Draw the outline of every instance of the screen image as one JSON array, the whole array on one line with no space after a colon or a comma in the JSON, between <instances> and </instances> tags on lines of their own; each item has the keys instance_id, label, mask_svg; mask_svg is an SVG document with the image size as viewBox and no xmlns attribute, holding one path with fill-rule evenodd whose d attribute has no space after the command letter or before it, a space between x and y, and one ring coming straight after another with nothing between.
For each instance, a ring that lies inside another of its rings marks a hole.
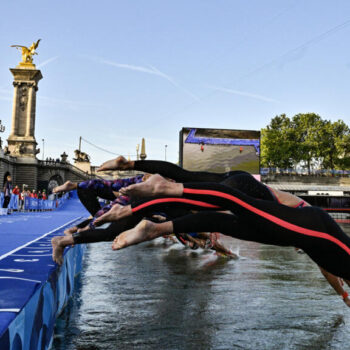
<instances>
[{"instance_id":1,"label":"screen image","mask_svg":"<svg viewBox=\"0 0 350 350\"><path fill-rule=\"evenodd\" d=\"M234 170L243 170L253 174L260 174L260 131L242 130L218 129L190 128L185 127L180 132L180 165L185 169L193 171L205 171L222 173Z\"/></svg>"}]
</instances>

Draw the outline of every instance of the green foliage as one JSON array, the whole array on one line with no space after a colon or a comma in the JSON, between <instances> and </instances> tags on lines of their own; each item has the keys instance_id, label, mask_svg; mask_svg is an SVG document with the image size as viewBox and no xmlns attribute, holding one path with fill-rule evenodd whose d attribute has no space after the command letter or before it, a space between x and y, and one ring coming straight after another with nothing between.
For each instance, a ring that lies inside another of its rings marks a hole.
<instances>
[{"instance_id":1,"label":"green foliage","mask_svg":"<svg viewBox=\"0 0 350 350\"><path fill-rule=\"evenodd\" d=\"M272 119L270 124L264 129L262 129L261 140L261 160L263 166L271 167L288 168L292 166L292 158L291 158L294 142L291 131L291 120L283 114Z\"/></svg>"},{"instance_id":2,"label":"green foliage","mask_svg":"<svg viewBox=\"0 0 350 350\"><path fill-rule=\"evenodd\" d=\"M341 169L345 170L350 169L350 128L341 120L334 122L324 120L318 115L314 113L308 113L306 114L298 114L290 119L284 114L274 117L268 126L261 131L261 164L265 167L292 168L299 164L305 164L310 174L312 166L316 163L323 169Z\"/></svg>"}]
</instances>

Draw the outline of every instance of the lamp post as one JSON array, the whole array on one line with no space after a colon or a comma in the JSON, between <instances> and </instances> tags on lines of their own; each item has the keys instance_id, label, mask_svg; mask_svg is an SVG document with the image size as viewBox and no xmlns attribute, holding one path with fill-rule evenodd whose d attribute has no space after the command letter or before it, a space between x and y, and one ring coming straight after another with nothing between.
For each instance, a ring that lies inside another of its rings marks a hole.
<instances>
[{"instance_id":1,"label":"lamp post","mask_svg":"<svg viewBox=\"0 0 350 350\"><path fill-rule=\"evenodd\" d=\"M136 147L137 158L135 159L139 160L139 150L140 146L138 143Z\"/></svg>"},{"instance_id":2,"label":"lamp post","mask_svg":"<svg viewBox=\"0 0 350 350\"><path fill-rule=\"evenodd\" d=\"M165 145L165 162L167 159L167 149L168 145Z\"/></svg>"},{"instance_id":3,"label":"lamp post","mask_svg":"<svg viewBox=\"0 0 350 350\"><path fill-rule=\"evenodd\" d=\"M44 161L44 149L45 141L46 140L42 139L43 147L42 157L42 161Z\"/></svg>"},{"instance_id":4,"label":"lamp post","mask_svg":"<svg viewBox=\"0 0 350 350\"><path fill-rule=\"evenodd\" d=\"M5 131L5 127L6 126L2 125L2 121L0 119L0 132L4 132ZM0 150L2 147L2 141L0 137Z\"/></svg>"}]
</instances>

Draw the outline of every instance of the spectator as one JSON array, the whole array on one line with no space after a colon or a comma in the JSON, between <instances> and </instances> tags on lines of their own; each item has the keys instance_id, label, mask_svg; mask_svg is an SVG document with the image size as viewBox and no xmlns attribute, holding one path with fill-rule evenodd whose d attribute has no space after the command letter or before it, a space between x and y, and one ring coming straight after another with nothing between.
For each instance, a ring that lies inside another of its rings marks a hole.
<instances>
[{"instance_id":1,"label":"spectator","mask_svg":"<svg viewBox=\"0 0 350 350\"><path fill-rule=\"evenodd\" d=\"M31 194L31 198L38 198L38 196L35 189L34 188Z\"/></svg>"},{"instance_id":2,"label":"spectator","mask_svg":"<svg viewBox=\"0 0 350 350\"><path fill-rule=\"evenodd\" d=\"M28 196L28 191L27 191L23 189L22 193L21 194L21 204L20 209L24 209L25 198Z\"/></svg>"},{"instance_id":3,"label":"spectator","mask_svg":"<svg viewBox=\"0 0 350 350\"><path fill-rule=\"evenodd\" d=\"M42 194L42 198L43 200L47 200L46 190L43 190Z\"/></svg>"},{"instance_id":4,"label":"spectator","mask_svg":"<svg viewBox=\"0 0 350 350\"><path fill-rule=\"evenodd\" d=\"M42 194L40 190L39 189L37 196L38 199L42 199Z\"/></svg>"},{"instance_id":5,"label":"spectator","mask_svg":"<svg viewBox=\"0 0 350 350\"><path fill-rule=\"evenodd\" d=\"M16 185L14 189L12 191L13 194L18 196L18 209L20 209L21 205L21 193L19 187Z\"/></svg>"},{"instance_id":6,"label":"spectator","mask_svg":"<svg viewBox=\"0 0 350 350\"><path fill-rule=\"evenodd\" d=\"M19 185L16 185L12 192L12 193L16 195L20 195L20 190L18 186Z\"/></svg>"},{"instance_id":7,"label":"spectator","mask_svg":"<svg viewBox=\"0 0 350 350\"><path fill-rule=\"evenodd\" d=\"M12 179L10 175L9 174L6 178L6 179L3 190L4 194L4 199L3 208L7 208L11 198L12 188Z\"/></svg>"}]
</instances>

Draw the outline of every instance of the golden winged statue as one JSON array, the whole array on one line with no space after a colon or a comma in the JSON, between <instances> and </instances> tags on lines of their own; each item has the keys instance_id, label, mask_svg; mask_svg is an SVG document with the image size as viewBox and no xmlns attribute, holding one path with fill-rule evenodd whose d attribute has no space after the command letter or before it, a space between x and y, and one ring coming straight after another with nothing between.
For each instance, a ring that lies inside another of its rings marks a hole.
<instances>
[{"instance_id":1,"label":"golden winged statue","mask_svg":"<svg viewBox=\"0 0 350 350\"><path fill-rule=\"evenodd\" d=\"M38 42L33 42L31 46L29 47L24 46L20 45L11 45L11 47L14 47L22 50L22 62L20 62L20 65L25 65L23 66L30 65L34 66L33 61L33 56L38 54L35 51L37 48L41 39L40 39L36 41Z\"/></svg>"}]
</instances>

